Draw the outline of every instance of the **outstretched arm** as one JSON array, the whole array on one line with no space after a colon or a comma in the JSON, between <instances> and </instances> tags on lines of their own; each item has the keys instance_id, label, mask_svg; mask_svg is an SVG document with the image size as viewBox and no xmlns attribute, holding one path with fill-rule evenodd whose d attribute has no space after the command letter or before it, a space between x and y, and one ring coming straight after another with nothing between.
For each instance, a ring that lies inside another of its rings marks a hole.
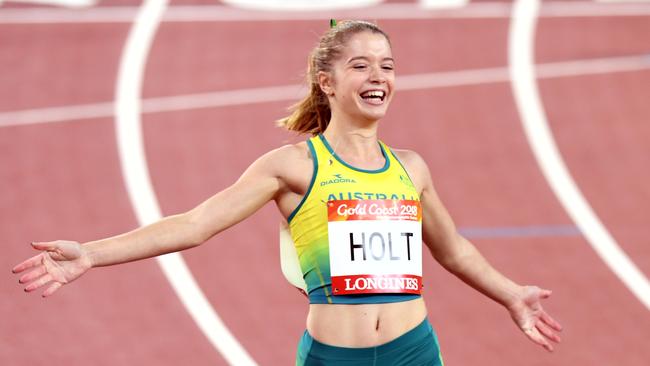
<instances>
[{"instance_id":1,"label":"outstretched arm","mask_svg":"<svg viewBox=\"0 0 650 366\"><path fill-rule=\"evenodd\" d=\"M277 194L284 184L278 173L280 165L285 163L282 149L278 149L264 155L254 162L233 185L211 197L196 207L184 213L166 217L157 222L120 235L83 244L70 241L59 241L31 244L41 253L13 267L13 273L27 272L20 278L19 283L26 284L25 291L32 291L50 283L42 296L49 296L64 284L71 282L91 268L128 262L186 249L197 246L216 234L239 222L254 213Z\"/></svg>"},{"instance_id":2,"label":"outstretched arm","mask_svg":"<svg viewBox=\"0 0 650 366\"><path fill-rule=\"evenodd\" d=\"M272 199L282 184L275 171L274 151L263 156L253 163L234 184L213 196L191 210L180 214L167 217L155 223L118 236L85 244L90 253L92 265L96 267L121 263L183 250L200 245L211 237L248 217Z\"/></svg>"},{"instance_id":3,"label":"outstretched arm","mask_svg":"<svg viewBox=\"0 0 650 366\"><path fill-rule=\"evenodd\" d=\"M435 259L446 269L474 288L502 305L506 308L517 325L532 341L542 346L549 351L553 350L551 342L561 342L556 332L561 330L561 326L543 310L540 300L551 296L551 291L532 286L521 286L515 283L494 269L471 243L459 234L450 216L435 191L428 168L422 158L411 152L404 152L403 161L408 162L407 167L416 185L421 191L421 202L423 209L423 238Z\"/></svg>"}]
</instances>

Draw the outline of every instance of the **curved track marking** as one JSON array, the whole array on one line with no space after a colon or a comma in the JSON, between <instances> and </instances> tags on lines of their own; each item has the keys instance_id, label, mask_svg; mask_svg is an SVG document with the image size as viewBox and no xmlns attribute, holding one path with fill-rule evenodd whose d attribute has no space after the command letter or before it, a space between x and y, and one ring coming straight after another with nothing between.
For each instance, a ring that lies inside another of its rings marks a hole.
<instances>
[{"instance_id":1,"label":"curved track marking","mask_svg":"<svg viewBox=\"0 0 650 366\"><path fill-rule=\"evenodd\" d=\"M547 181L562 205L596 252L606 264L641 302L650 310L650 282L618 245L591 208L571 176L556 145L545 114L537 88L534 63L534 39L536 20L540 5L538 0L519 0L514 3L509 32L508 56L510 65L511 83L516 104L520 114L525 133L537 161Z\"/></svg>"},{"instance_id":2,"label":"curved track marking","mask_svg":"<svg viewBox=\"0 0 650 366\"><path fill-rule=\"evenodd\" d=\"M129 196L138 220L141 225L149 224L160 219L162 215L150 180L143 143L140 115L141 111L140 100L144 68L149 50L159 23L167 5L167 0L148 0L142 6L127 39L120 62L116 91L115 106L117 142L122 171ZM157 261L183 304L204 334L230 365L257 365L228 330L214 310L196 282L179 252L163 256L157 257Z\"/></svg>"},{"instance_id":3,"label":"curved track marking","mask_svg":"<svg viewBox=\"0 0 650 366\"><path fill-rule=\"evenodd\" d=\"M464 0L446 0L448 4L443 9L432 5L438 0L421 0L417 3L388 3L367 8L326 11L274 11L268 12L245 9L224 5L178 5L170 7L162 19L166 22L209 22L222 21L226 22L247 21L285 21L326 20L330 18L358 18L379 20L388 19L497 19L510 17L511 4L503 2L470 2L463 6L449 7L449 2L459 4ZM0 24L86 23L117 23L130 22L137 10L134 6L101 6L78 11L56 8L7 8L0 12ZM586 1L577 2L557 1L546 1L540 12L539 16L550 18L583 17L634 17L650 15L650 3L618 3L602 4Z\"/></svg>"}]
</instances>

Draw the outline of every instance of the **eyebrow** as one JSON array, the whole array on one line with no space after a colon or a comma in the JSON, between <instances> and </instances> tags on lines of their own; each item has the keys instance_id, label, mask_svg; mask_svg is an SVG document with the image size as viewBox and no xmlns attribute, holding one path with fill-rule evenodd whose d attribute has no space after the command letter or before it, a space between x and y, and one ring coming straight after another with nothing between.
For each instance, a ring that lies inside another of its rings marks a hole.
<instances>
[{"instance_id":1,"label":"eyebrow","mask_svg":"<svg viewBox=\"0 0 650 366\"><path fill-rule=\"evenodd\" d=\"M358 56L350 58L347 62L348 64L354 61L358 60L362 60L366 61L370 60L367 57L363 56ZM383 61L388 61L395 62L393 58L389 57L386 57L381 60Z\"/></svg>"}]
</instances>

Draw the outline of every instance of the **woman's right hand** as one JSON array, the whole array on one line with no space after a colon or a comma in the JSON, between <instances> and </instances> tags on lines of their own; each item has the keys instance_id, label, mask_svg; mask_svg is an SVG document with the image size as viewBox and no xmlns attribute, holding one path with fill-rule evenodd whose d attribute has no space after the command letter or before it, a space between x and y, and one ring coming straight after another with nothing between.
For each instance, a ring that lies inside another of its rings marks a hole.
<instances>
[{"instance_id":1,"label":"woman's right hand","mask_svg":"<svg viewBox=\"0 0 650 366\"><path fill-rule=\"evenodd\" d=\"M71 241L58 241L51 242L32 243L33 248L43 252L15 266L11 271L16 274L29 271L19 278L19 283L26 284L25 291L31 292L41 287L50 284L41 296L45 297L49 296L65 284L72 282L91 268L92 264L90 257L84 247L77 242Z\"/></svg>"}]
</instances>

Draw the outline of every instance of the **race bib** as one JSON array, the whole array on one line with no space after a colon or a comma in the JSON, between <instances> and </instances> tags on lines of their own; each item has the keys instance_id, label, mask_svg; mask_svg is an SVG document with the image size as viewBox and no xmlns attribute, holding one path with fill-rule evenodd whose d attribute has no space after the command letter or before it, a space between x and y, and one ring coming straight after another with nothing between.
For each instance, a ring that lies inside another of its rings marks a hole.
<instances>
[{"instance_id":1,"label":"race bib","mask_svg":"<svg viewBox=\"0 0 650 366\"><path fill-rule=\"evenodd\" d=\"M421 228L422 212L419 200L333 200L328 202L328 224L330 267L333 295L340 295L382 293L403 293L420 294L422 287L422 247Z\"/></svg>"}]
</instances>

